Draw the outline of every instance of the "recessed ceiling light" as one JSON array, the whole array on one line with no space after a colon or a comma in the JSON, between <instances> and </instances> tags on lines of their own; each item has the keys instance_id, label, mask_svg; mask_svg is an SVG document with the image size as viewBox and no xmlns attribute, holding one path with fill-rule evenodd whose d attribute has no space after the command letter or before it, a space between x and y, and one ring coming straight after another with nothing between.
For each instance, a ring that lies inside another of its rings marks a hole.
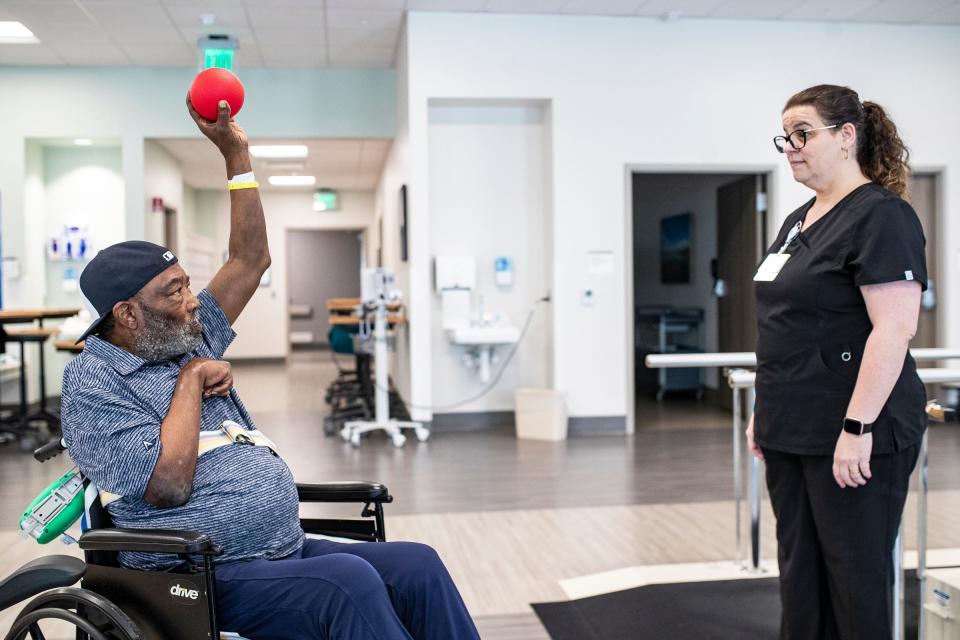
<instances>
[{"instance_id":1,"label":"recessed ceiling light","mask_svg":"<svg viewBox=\"0 0 960 640\"><path fill-rule=\"evenodd\" d=\"M213 26L216 21L216 15L211 13L200 14L200 19L203 26Z\"/></svg>"},{"instance_id":2,"label":"recessed ceiling light","mask_svg":"<svg viewBox=\"0 0 960 640\"><path fill-rule=\"evenodd\" d=\"M306 162L293 160L294 161L284 160L267 160L263 162L263 166L271 171L284 172L290 172L297 173L305 171L306 167Z\"/></svg>"},{"instance_id":3,"label":"recessed ceiling light","mask_svg":"<svg viewBox=\"0 0 960 640\"><path fill-rule=\"evenodd\" d=\"M250 154L257 158L304 158L308 156L308 149L306 145L252 145L249 149Z\"/></svg>"},{"instance_id":4,"label":"recessed ceiling light","mask_svg":"<svg viewBox=\"0 0 960 640\"><path fill-rule=\"evenodd\" d=\"M30 30L21 23L17 21L0 21L0 43L7 44L23 44L38 43L39 41Z\"/></svg>"},{"instance_id":5,"label":"recessed ceiling light","mask_svg":"<svg viewBox=\"0 0 960 640\"><path fill-rule=\"evenodd\" d=\"M78 146L91 146L94 142L88 138L74 138L74 144Z\"/></svg>"},{"instance_id":6,"label":"recessed ceiling light","mask_svg":"<svg viewBox=\"0 0 960 640\"><path fill-rule=\"evenodd\" d=\"M269 183L274 186L311 186L315 184L316 180L316 176L304 176L286 175L284 176L268 176Z\"/></svg>"}]
</instances>

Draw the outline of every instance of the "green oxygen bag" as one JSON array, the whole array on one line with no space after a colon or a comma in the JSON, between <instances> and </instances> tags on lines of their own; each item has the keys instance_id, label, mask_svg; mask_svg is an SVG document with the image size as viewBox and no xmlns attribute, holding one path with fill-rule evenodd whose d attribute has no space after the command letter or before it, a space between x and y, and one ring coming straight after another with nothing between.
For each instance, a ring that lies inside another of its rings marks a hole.
<instances>
[{"instance_id":1,"label":"green oxygen bag","mask_svg":"<svg viewBox=\"0 0 960 640\"><path fill-rule=\"evenodd\" d=\"M74 540L64 533L82 516L84 509L84 478L77 469L73 469L46 488L26 509L19 522L22 536L35 538L39 544L45 544L63 535L66 543Z\"/></svg>"}]
</instances>

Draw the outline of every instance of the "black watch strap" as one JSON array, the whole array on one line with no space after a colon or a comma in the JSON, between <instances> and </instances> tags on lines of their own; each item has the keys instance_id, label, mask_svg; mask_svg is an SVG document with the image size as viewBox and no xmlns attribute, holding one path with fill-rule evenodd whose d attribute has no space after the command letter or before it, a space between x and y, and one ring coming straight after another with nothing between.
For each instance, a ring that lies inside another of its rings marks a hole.
<instances>
[{"instance_id":1,"label":"black watch strap","mask_svg":"<svg viewBox=\"0 0 960 640\"><path fill-rule=\"evenodd\" d=\"M843 431L858 436L872 433L872 423L868 424L856 419L848 417L845 417L843 421Z\"/></svg>"}]
</instances>

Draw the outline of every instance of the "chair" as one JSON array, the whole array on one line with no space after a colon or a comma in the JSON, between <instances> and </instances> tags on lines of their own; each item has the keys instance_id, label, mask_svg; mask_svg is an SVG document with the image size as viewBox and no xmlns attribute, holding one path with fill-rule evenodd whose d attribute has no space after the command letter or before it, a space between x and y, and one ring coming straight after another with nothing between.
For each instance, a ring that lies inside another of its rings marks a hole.
<instances>
[{"instance_id":1,"label":"chair","mask_svg":"<svg viewBox=\"0 0 960 640\"><path fill-rule=\"evenodd\" d=\"M215 558L223 552L205 533L191 531L114 528L106 510L95 497L86 511L87 528L78 541L86 562L70 556L50 556L28 563L0 583L0 610L38 594L22 611L5 639L43 638L35 634L39 620L50 619L66 620L77 628L77 640L207 640L211 638L242 640L237 634L220 630L217 620L215 588ZM318 484L297 484L300 502L364 504L360 519L300 519L305 532L354 540L376 542L385 540L383 505L394 500L384 485L368 482L335 482ZM177 554L183 561L174 571L144 571L120 567L117 558L120 551L133 551ZM55 440L37 450L34 455L41 463L65 451L61 440ZM72 587L78 580L82 581L80 588Z\"/></svg>"},{"instance_id":2,"label":"chair","mask_svg":"<svg viewBox=\"0 0 960 640\"><path fill-rule=\"evenodd\" d=\"M19 423L12 430L19 438L21 451L31 451L48 437L59 433L60 419L57 414L47 409L46 402L44 346L50 337L54 336L60 331L53 328L34 327L25 329L7 330L6 341L20 344ZM39 408L32 412L28 412L25 362L26 358L26 347L28 343L38 344L39 354L38 370L39 374ZM50 433L38 439L39 433L29 425L34 422L44 421Z\"/></svg>"}]
</instances>

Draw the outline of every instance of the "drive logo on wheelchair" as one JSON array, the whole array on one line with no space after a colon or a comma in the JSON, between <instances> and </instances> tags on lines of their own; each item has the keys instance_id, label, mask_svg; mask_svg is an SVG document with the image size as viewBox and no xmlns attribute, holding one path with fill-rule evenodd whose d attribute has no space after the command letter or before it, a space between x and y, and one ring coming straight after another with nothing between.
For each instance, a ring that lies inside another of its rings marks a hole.
<instances>
[{"instance_id":1,"label":"drive logo on wheelchair","mask_svg":"<svg viewBox=\"0 0 960 640\"><path fill-rule=\"evenodd\" d=\"M191 605L195 604L200 599L201 591L196 585L186 580L178 580L170 584L169 589L169 593L175 601L181 604Z\"/></svg>"}]
</instances>

